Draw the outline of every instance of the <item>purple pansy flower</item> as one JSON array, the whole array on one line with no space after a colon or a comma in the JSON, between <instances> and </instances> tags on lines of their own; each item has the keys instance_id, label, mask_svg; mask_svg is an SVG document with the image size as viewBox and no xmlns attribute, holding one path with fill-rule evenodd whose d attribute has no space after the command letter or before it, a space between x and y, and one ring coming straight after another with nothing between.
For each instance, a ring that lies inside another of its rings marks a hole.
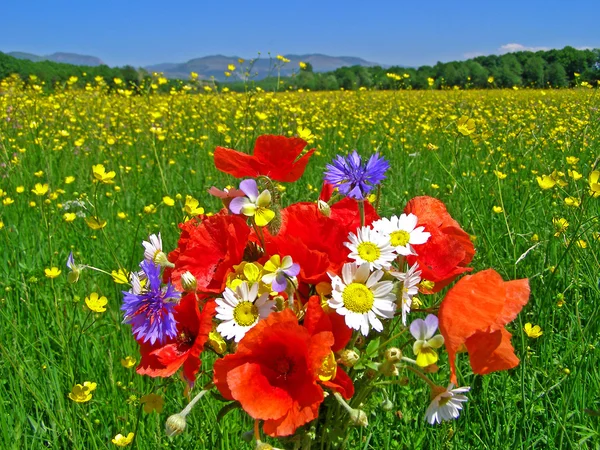
<instances>
[{"instance_id":1,"label":"purple pansy flower","mask_svg":"<svg viewBox=\"0 0 600 450\"><path fill-rule=\"evenodd\" d=\"M124 323L132 324L132 331L136 339L144 343L149 341L153 345L157 341L161 344L165 342L167 338L174 338L177 334L176 322L173 315L174 309L181 294L169 283L162 288L160 277L161 268L150 261L145 260L139 264L147 279L146 285L143 289L135 284L132 292L123 291L124 297L121 309L125 312Z\"/></svg>"},{"instance_id":2,"label":"purple pansy flower","mask_svg":"<svg viewBox=\"0 0 600 450\"><path fill-rule=\"evenodd\" d=\"M388 161L381 157L376 153L370 157L366 164L362 163L361 157L355 149L354 152L346 157L339 155L334 159L332 163L326 166L325 181L337 187L341 193L348 197L358 200L364 200L371 190L385 178L385 173L389 166Z\"/></svg>"},{"instance_id":3,"label":"purple pansy flower","mask_svg":"<svg viewBox=\"0 0 600 450\"><path fill-rule=\"evenodd\" d=\"M288 280L289 278L297 276L300 272L300 268L299 264L293 262L292 258L288 255L281 259L279 255L274 255L265 263L264 268L266 271L271 272L262 277L262 281L267 284L271 284L272 290L276 292L283 292L287 288Z\"/></svg>"}]
</instances>

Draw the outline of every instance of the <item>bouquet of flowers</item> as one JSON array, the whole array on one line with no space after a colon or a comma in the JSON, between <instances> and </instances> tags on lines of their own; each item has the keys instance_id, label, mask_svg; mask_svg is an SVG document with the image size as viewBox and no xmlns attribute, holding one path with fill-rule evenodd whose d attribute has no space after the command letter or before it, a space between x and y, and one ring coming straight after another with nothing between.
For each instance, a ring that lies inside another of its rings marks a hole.
<instances>
[{"instance_id":1,"label":"bouquet of flowers","mask_svg":"<svg viewBox=\"0 0 600 450\"><path fill-rule=\"evenodd\" d=\"M265 435L281 439L277 445L293 448L341 448L347 443L349 426L368 427L365 404L370 395L390 380L422 381L430 387L430 404L423 414L430 424L458 418L470 388L458 386L458 353L467 352L472 373L483 375L519 365L505 325L516 317L529 298L529 280L504 281L492 268L467 276L475 250L470 238L439 200L424 196L414 198L392 217L380 217L378 210L381 186L390 164L376 152L365 161L357 152L335 158L326 169L319 199L283 205L275 183L293 183L301 177L314 151L305 149L307 143L299 138L268 135L258 137L253 155L218 146L214 153L215 168L242 180L238 189L210 189L209 193L222 199L224 209L213 215L195 215L180 225L181 233L176 249L166 254L158 233L142 243L145 249L139 272L131 273L131 289L123 294L124 323L130 325L142 356L136 372L152 377L171 377L180 370L191 389L200 370L212 374L212 382L205 386L183 411L168 418L165 429L170 436L183 432L190 409L208 391L216 389L227 410L239 407L255 420L254 437L257 448L275 448L264 442ZM428 375L438 372L438 354L444 346L449 356L449 385L439 386ZM212 367L200 363L206 351L218 355ZM453 283L441 301L436 293Z\"/></svg>"}]
</instances>

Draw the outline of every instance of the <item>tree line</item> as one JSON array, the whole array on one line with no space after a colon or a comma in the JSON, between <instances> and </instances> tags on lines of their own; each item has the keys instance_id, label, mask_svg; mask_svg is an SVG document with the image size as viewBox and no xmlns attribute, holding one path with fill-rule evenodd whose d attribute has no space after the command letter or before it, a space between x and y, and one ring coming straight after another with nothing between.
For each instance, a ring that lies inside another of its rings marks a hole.
<instances>
[{"instance_id":1,"label":"tree line","mask_svg":"<svg viewBox=\"0 0 600 450\"><path fill-rule=\"evenodd\" d=\"M457 87L467 89L527 87L536 88L561 88L579 85L598 86L600 79L600 49L579 50L568 46L563 49L533 52L523 51L498 55L479 56L465 61L456 61L415 68L395 66L384 68L379 66L369 67L360 66L344 67L328 72L315 72L309 62L291 77L269 77L262 80L230 82L209 82L234 91L242 91L248 88L249 83L268 91L291 89L332 90L354 90L362 88L386 90L397 89L445 89ZM32 78L45 83L47 89L69 82L82 87L89 81L99 76L103 78L109 87L140 87L153 80L153 75L144 70L131 67L112 68L104 65L94 67L73 65L47 61L35 62L15 58L0 52L0 79L16 73L26 82ZM159 86L161 91L181 88L187 80L169 80ZM122 84L115 83L115 79L121 80Z\"/></svg>"}]
</instances>

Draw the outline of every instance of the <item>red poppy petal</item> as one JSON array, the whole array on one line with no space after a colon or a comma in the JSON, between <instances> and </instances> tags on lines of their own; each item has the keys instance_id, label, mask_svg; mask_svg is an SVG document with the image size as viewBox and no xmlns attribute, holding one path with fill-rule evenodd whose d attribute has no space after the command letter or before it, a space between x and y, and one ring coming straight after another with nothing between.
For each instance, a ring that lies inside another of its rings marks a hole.
<instances>
[{"instance_id":1,"label":"red poppy petal","mask_svg":"<svg viewBox=\"0 0 600 450\"><path fill-rule=\"evenodd\" d=\"M354 394L354 386L352 380L342 368L338 365L336 376L335 378L329 381L322 382L322 384L328 387L334 391L338 392L346 399L350 399Z\"/></svg>"},{"instance_id":2,"label":"red poppy petal","mask_svg":"<svg viewBox=\"0 0 600 450\"><path fill-rule=\"evenodd\" d=\"M220 147L216 147L214 154L214 159L215 167L222 172L227 173L237 178L251 177L253 178L260 175L260 163L253 156L231 149Z\"/></svg>"},{"instance_id":3,"label":"red poppy petal","mask_svg":"<svg viewBox=\"0 0 600 450\"><path fill-rule=\"evenodd\" d=\"M492 372L511 369L515 367L519 364L519 360L515 354L511 341L512 335L504 328L491 333L477 333L466 340L466 346L469 353L470 364L474 373L481 375L488 374Z\"/></svg>"},{"instance_id":4,"label":"red poppy petal","mask_svg":"<svg viewBox=\"0 0 600 450\"><path fill-rule=\"evenodd\" d=\"M313 420L318 417L318 412L319 406L324 398L322 388L315 384L303 386L301 403L296 399L286 415L278 419L265 421L263 425L263 431L267 434L273 437L289 436L293 434L297 428Z\"/></svg>"},{"instance_id":5,"label":"red poppy petal","mask_svg":"<svg viewBox=\"0 0 600 450\"><path fill-rule=\"evenodd\" d=\"M265 420L270 419L279 419L289 411L292 406L293 401L289 393L284 389L271 385L270 381L262 372L261 365L252 363L245 363L233 369L227 373L227 383L234 399L239 401L244 409L252 418Z\"/></svg>"},{"instance_id":6,"label":"red poppy petal","mask_svg":"<svg viewBox=\"0 0 600 450\"><path fill-rule=\"evenodd\" d=\"M254 150L254 157L260 162L262 174L280 182L293 182L298 180L302 175L309 160L310 156L314 153L314 149L309 151L299 159L298 158L308 143L300 138L289 138L284 136L270 135L262 135L257 138Z\"/></svg>"},{"instance_id":7,"label":"red poppy petal","mask_svg":"<svg viewBox=\"0 0 600 450\"><path fill-rule=\"evenodd\" d=\"M500 316L498 319L499 324L504 325L513 321L521 310L528 302L530 294L529 279L520 279L518 280L509 281L504 284L506 291L506 299L504 307Z\"/></svg>"}]
</instances>

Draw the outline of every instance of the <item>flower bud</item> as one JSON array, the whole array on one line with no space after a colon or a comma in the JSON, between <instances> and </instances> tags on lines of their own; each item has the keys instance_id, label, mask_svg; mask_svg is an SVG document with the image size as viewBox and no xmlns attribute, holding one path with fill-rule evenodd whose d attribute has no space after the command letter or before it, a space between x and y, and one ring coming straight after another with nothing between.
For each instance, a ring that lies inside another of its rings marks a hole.
<instances>
[{"instance_id":1,"label":"flower bud","mask_svg":"<svg viewBox=\"0 0 600 450\"><path fill-rule=\"evenodd\" d=\"M186 419L184 415L180 414L174 414L169 417L166 422L165 427L166 434L171 437L181 434L185 430L186 426Z\"/></svg>"},{"instance_id":2,"label":"flower bud","mask_svg":"<svg viewBox=\"0 0 600 450\"><path fill-rule=\"evenodd\" d=\"M324 216L329 217L331 216L331 209L328 203L322 200L318 200L318 208L319 210Z\"/></svg>"},{"instance_id":3,"label":"flower bud","mask_svg":"<svg viewBox=\"0 0 600 450\"><path fill-rule=\"evenodd\" d=\"M400 375L398 369L395 364L389 361L385 361L384 363L380 364L378 368L379 372L388 377L396 376Z\"/></svg>"},{"instance_id":4,"label":"flower bud","mask_svg":"<svg viewBox=\"0 0 600 450\"><path fill-rule=\"evenodd\" d=\"M393 409L394 405L389 398L385 398L382 402L380 406L385 411L390 411Z\"/></svg>"},{"instance_id":5,"label":"flower bud","mask_svg":"<svg viewBox=\"0 0 600 450\"><path fill-rule=\"evenodd\" d=\"M363 411L359 409L354 409L348 414L350 415L350 419L354 425L361 427L367 427L368 425L368 420L367 416L364 411Z\"/></svg>"},{"instance_id":6,"label":"flower bud","mask_svg":"<svg viewBox=\"0 0 600 450\"><path fill-rule=\"evenodd\" d=\"M384 356L385 356L386 361L390 362L391 363L396 363L400 361L402 357L402 353L401 350L395 347L394 347L387 349Z\"/></svg>"},{"instance_id":7,"label":"flower bud","mask_svg":"<svg viewBox=\"0 0 600 450\"><path fill-rule=\"evenodd\" d=\"M181 276L181 282L183 289L187 292L195 292L197 288L197 281L193 274L189 271L185 271Z\"/></svg>"},{"instance_id":8,"label":"flower bud","mask_svg":"<svg viewBox=\"0 0 600 450\"><path fill-rule=\"evenodd\" d=\"M341 353L338 362L343 365L347 367L353 367L356 363L359 360L360 356L357 352L351 349L344 349Z\"/></svg>"}]
</instances>

